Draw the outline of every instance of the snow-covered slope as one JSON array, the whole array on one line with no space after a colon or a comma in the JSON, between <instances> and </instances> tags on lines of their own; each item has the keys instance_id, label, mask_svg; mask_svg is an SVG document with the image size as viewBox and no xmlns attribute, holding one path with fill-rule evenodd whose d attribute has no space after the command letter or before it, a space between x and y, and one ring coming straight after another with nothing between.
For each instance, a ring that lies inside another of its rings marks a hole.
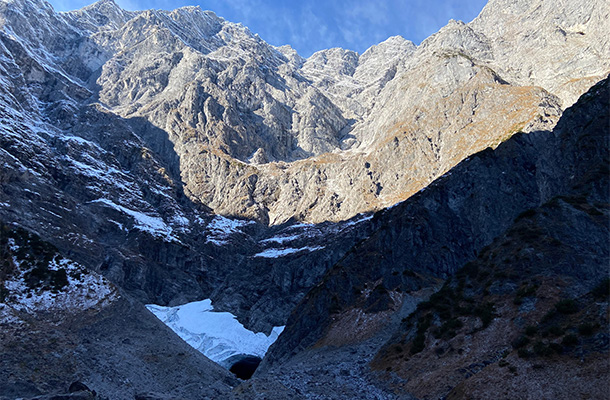
<instances>
[{"instance_id":1,"label":"snow-covered slope","mask_svg":"<svg viewBox=\"0 0 610 400\"><path fill-rule=\"evenodd\" d=\"M0 224L0 325L9 323L16 324L25 324L28 317L36 317L40 314L55 314L59 320L65 320L76 314L89 310L96 310L96 312L116 301L119 297L116 287L103 277L68 259L61 256L54 247L18 227Z\"/></svg>"},{"instance_id":2,"label":"snow-covered slope","mask_svg":"<svg viewBox=\"0 0 610 400\"><path fill-rule=\"evenodd\" d=\"M44 0L18 0L0 3L0 25L4 98L14 110L27 109L31 125L50 124L44 131L62 130L65 134L93 141L106 151L133 156L138 147L151 150L148 154L174 183L183 182L188 200L207 205L220 214L253 218L276 225L293 218L313 222L348 219L358 213L389 206L410 196L470 154L497 143L518 130L530 130L554 123L560 110L559 102L548 93L524 85L539 85L563 98L567 104L610 67L606 58L608 43L599 27L608 14L608 5L598 0L589 0L585 7L545 7L527 20L512 24L511 37L525 36L535 26L552 26L555 20L566 34L550 40L505 41L497 39L498 29L514 16L489 8L472 24L453 22L418 47L401 37L393 37L361 54L342 49L324 50L305 60L288 47L274 48L244 27L194 6L169 11L151 10L127 13L110 0L104 0L80 10L57 14ZM135 136L110 143L102 143L86 125L99 118L109 120L118 116L136 124ZM90 168L84 173L105 172L106 178L118 175L110 169ZM520 72L513 64L524 57L529 70ZM512 110L503 121L491 119L504 109ZM87 116L82 113L92 102L101 104ZM133 210L125 200L111 199L116 204ZM154 192L169 194L162 183Z\"/></svg>"},{"instance_id":3,"label":"snow-covered slope","mask_svg":"<svg viewBox=\"0 0 610 400\"><path fill-rule=\"evenodd\" d=\"M257 333L248 330L238 322L235 316L227 312L215 312L211 300L207 299L174 307L166 307L155 305L147 305L148 309L158 318L168 326L189 344L209 358L227 369L242 358L249 356L255 356L262 359L270 345L274 343L285 327L274 327L268 336L261 332Z\"/></svg>"}]
</instances>

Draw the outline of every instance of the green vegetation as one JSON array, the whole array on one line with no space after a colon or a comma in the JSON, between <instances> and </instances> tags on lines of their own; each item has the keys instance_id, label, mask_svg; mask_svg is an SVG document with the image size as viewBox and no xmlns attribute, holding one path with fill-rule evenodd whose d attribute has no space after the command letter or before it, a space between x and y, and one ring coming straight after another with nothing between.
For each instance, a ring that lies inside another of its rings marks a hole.
<instances>
[{"instance_id":1,"label":"green vegetation","mask_svg":"<svg viewBox=\"0 0 610 400\"><path fill-rule=\"evenodd\" d=\"M538 332L538 328L536 326L530 325L525 328L525 334L528 336L534 336Z\"/></svg>"},{"instance_id":2,"label":"green vegetation","mask_svg":"<svg viewBox=\"0 0 610 400\"><path fill-rule=\"evenodd\" d=\"M431 296L429 300L419 304L416 312L419 316L417 322L417 331L411 347L411 355L422 351L425 347L426 334L428 331L437 339L449 340L457 335L460 329L464 328L464 318L478 318L481 322L481 327L476 330L482 330L488 327L496 316L494 303L486 300L489 293L487 289L493 281L486 279L492 275L487 270L480 270L476 264L468 263L456 274L457 281L448 280L439 291ZM483 282L484 289L482 293L473 297L464 295L464 291L466 287L472 288L475 280L479 282L478 286Z\"/></svg>"},{"instance_id":3,"label":"green vegetation","mask_svg":"<svg viewBox=\"0 0 610 400\"><path fill-rule=\"evenodd\" d=\"M548 335L555 337L562 336L565 332L566 331L557 325L552 325L552 326L547 329L549 330L544 331L543 334L545 336L550 336Z\"/></svg>"},{"instance_id":4,"label":"green vegetation","mask_svg":"<svg viewBox=\"0 0 610 400\"><path fill-rule=\"evenodd\" d=\"M30 289L36 289L40 288L44 290L49 290L56 293L69 284L68 277L65 269L61 268L57 270L51 270L40 265L25 273L24 278L26 283Z\"/></svg>"},{"instance_id":5,"label":"green vegetation","mask_svg":"<svg viewBox=\"0 0 610 400\"><path fill-rule=\"evenodd\" d=\"M559 301L543 316L539 322L526 326L520 336L511 343L513 347L521 358L536 357L547 357L557 354L564 354L573 351L575 346L586 346L587 342L585 338L592 335L601 327L600 322L595 322L595 314L584 312L580 313L582 304L588 297L581 299L564 299ZM531 293L530 289L523 288L522 294Z\"/></svg>"},{"instance_id":6,"label":"green vegetation","mask_svg":"<svg viewBox=\"0 0 610 400\"><path fill-rule=\"evenodd\" d=\"M5 288L3 283L0 283L0 303L4 302L6 299L9 293L7 289Z\"/></svg>"},{"instance_id":7,"label":"green vegetation","mask_svg":"<svg viewBox=\"0 0 610 400\"><path fill-rule=\"evenodd\" d=\"M578 344L578 339L576 335L572 334L567 334L563 339L561 343L564 346L572 347Z\"/></svg>"},{"instance_id":8,"label":"green vegetation","mask_svg":"<svg viewBox=\"0 0 610 400\"><path fill-rule=\"evenodd\" d=\"M565 314L572 314L577 312L578 311L578 307L574 299L566 299L559 301L555 306L556 310L560 313Z\"/></svg>"},{"instance_id":9,"label":"green vegetation","mask_svg":"<svg viewBox=\"0 0 610 400\"><path fill-rule=\"evenodd\" d=\"M530 218L536 215L536 210L534 209L528 209L520 214L516 217L515 222L516 222L522 219Z\"/></svg>"},{"instance_id":10,"label":"green vegetation","mask_svg":"<svg viewBox=\"0 0 610 400\"><path fill-rule=\"evenodd\" d=\"M592 295L597 299L605 299L607 300L610 295L610 278L606 278L600 282L591 292Z\"/></svg>"},{"instance_id":11,"label":"green vegetation","mask_svg":"<svg viewBox=\"0 0 610 400\"><path fill-rule=\"evenodd\" d=\"M529 344L530 343L530 339L528 337L524 336L521 336L512 342L512 344L513 348L518 349L522 348Z\"/></svg>"},{"instance_id":12,"label":"green vegetation","mask_svg":"<svg viewBox=\"0 0 610 400\"><path fill-rule=\"evenodd\" d=\"M23 277L30 290L45 290L57 293L69 284L67 272L63 267L56 270L50 269L50 264L58 255L57 249L52 245L18 227L0 224L0 279L5 279L16 272L15 260L24 273ZM4 286L0 284L0 301L5 300L9 293Z\"/></svg>"},{"instance_id":13,"label":"green vegetation","mask_svg":"<svg viewBox=\"0 0 610 400\"><path fill-rule=\"evenodd\" d=\"M534 353L539 356L548 356L553 355L554 351L549 345L549 344L542 341L538 341L534 344L533 349Z\"/></svg>"},{"instance_id":14,"label":"green vegetation","mask_svg":"<svg viewBox=\"0 0 610 400\"><path fill-rule=\"evenodd\" d=\"M425 347L425 334L430 326L432 318L432 314L427 314L426 316L422 317L418 320L416 336L414 340L410 350L411 354L415 354L421 352Z\"/></svg>"},{"instance_id":15,"label":"green vegetation","mask_svg":"<svg viewBox=\"0 0 610 400\"><path fill-rule=\"evenodd\" d=\"M583 323L579 325L578 329L578 333L583 336L591 336L596 328L597 327L593 324L589 323Z\"/></svg>"}]
</instances>

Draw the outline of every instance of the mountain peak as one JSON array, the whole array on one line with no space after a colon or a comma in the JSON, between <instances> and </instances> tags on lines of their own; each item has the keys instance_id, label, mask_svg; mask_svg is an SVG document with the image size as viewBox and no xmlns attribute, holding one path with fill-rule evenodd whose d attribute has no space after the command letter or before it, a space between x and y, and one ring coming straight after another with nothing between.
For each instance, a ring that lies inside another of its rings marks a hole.
<instances>
[{"instance_id":1,"label":"mountain peak","mask_svg":"<svg viewBox=\"0 0 610 400\"><path fill-rule=\"evenodd\" d=\"M63 14L70 18L74 18L81 25L93 32L100 30L114 30L118 29L137 14L136 12L131 12L123 10L114 0L100 0L90 5L77 10L69 11Z\"/></svg>"}]
</instances>

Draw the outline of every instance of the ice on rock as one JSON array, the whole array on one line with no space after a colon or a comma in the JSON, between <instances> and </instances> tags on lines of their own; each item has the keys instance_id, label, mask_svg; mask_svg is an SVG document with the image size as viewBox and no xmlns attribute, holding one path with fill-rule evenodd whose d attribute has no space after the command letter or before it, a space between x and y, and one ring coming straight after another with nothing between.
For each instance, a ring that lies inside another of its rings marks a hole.
<instances>
[{"instance_id":1,"label":"ice on rock","mask_svg":"<svg viewBox=\"0 0 610 400\"><path fill-rule=\"evenodd\" d=\"M135 228L139 229L139 230L148 232L155 236L163 237L172 240L177 240L172 234L172 228L165 223L161 217L156 217L150 216L141 212L135 211L117 204L108 199L102 199L93 200L93 203L101 203L105 205L130 216L134 219L135 224Z\"/></svg>"},{"instance_id":2,"label":"ice on rock","mask_svg":"<svg viewBox=\"0 0 610 400\"><path fill-rule=\"evenodd\" d=\"M217 215L207 226L208 237L206 242L215 244L219 246L226 244L231 235L241 232L241 228L242 228L255 222L251 221L233 219Z\"/></svg>"},{"instance_id":3,"label":"ice on rock","mask_svg":"<svg viewBox=\"0 0 610 400\"><path fill-rule=\"evenodd\" d=\"M207 299L174 307L167 307L150 304L146 306L151 312L190 345L215 362L226 368L230 368L231 361L237 356L243 356L248 355L263 358L270 345L274 343L285 327L274 327L269 337L262 332L256 333L246 329L236 318L233 314L226 312L215 312L210 299Z\"/></svg>"},{"instance_id":4,"label":"ice on rock","mask_svg":"<svg viewBox=\"0 0 610 400\"><path fill-rule=\"evenodd\" d=\"M271 258L277 258L293 254L299 253L304 251L311 252L319 250L325 248L322 246L317 246L313 247L293 248L285 248L281 249L273 248L267 249L261 252L254 255L254 257Z\"/></svg>"}]
</instances>

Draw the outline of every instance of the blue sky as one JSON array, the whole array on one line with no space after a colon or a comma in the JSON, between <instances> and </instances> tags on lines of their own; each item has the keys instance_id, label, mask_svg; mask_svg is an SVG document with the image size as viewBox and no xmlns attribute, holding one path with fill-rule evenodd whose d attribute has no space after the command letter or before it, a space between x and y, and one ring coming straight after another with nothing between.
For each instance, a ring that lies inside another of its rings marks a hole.
<instances>
[{"instance_id":1,"label":"blue sky","mask_svg":"<svg viewBox=\"0 0 610 400\"><path fill-rule=\"evenodd\" d=\"M134 10L154 8L170 10L184 5L199 5L204 9L211 10L229 21L242 23L271 44L276 45L290 44L303 56L307 57L318 50L334 47L342 47L362 53L369 47L395 35L400 35L418 44L424 39L445 25L450 18L468 22L478 15L488 0L286 0L179 0L175 1L159 0L115 0L123 9ZM80 8L93 2L92 0L50 0L56 11L65 11Z\"/></svg>"}]
</instances>

